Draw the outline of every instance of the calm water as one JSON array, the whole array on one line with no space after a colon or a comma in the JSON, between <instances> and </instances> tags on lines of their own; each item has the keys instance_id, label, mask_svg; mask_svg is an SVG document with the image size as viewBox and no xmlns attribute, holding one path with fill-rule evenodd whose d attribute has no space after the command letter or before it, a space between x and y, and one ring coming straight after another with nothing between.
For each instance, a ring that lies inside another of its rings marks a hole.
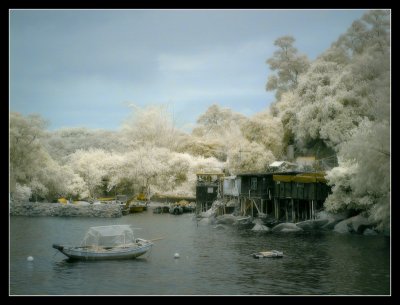
<instances>
[{"instance_id":1,"label":"calm water","mask_svg":"<svg viewBox=\"0 0 400 305\"><path fill-rule=\"evenodd\" d=\"M149 210L143 213L129 215L114 219L96 218L27 217L17 216L10 217L10 295L17 295L386 295L390 294L390 238L379 236L340 235L332 232L296 233L259 233L233 227L223 230L214 229L212 225L198 225L191 214L178 215L154 214ZM53 243L79 244L88 227L112 224L130 224L144 229L137 231L137 236L150 239L165 237L156 242L150 253L140 258L132 260L85 262L71 262L62 254L51 247ZM249 254L268 249L284 250L284 257L280 259L255 259ZM34 262L27 262L28 256L34 256ZM179 259L172 258L177 251L180 255Z\"/></svg>"}]
</instances>

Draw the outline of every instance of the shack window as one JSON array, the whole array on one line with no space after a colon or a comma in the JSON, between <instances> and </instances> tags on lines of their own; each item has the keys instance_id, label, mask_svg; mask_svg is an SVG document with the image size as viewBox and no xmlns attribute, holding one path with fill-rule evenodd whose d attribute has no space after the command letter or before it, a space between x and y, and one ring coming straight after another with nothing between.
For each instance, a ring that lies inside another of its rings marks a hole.
<instances>
[{"instance_id":1,"label":"shack window","mask_svg":"<svg viewBox=\"0 0 400 305\"><path fill-rule=\"evenodd\" d=\"M207 189L207 193L213 193L213 187L208 187Z\"/></svg>"},{"instance_id":2,"label":"shack window","mask_svg":"<svg viewBox=\"0 0 400 305\"><path fill-rule=\"evenodd\" d=\"M251 190L257 190L257 179L258 178L255 177L251 178Z\"/></svg>"}]
</instances>

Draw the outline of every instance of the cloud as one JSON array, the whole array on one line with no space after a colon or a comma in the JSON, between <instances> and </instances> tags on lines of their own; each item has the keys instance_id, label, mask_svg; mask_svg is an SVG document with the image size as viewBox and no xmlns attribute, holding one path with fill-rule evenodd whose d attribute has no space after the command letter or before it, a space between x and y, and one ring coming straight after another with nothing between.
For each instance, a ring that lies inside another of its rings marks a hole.
<instances>
[{"instance_id":1,"label":"cloud","mask_svg":"<svg viewBox=\"0 0 400 305\"><path fill-rule=\"evenodd\" d=\"M71 124L89 124L107 128L117 128L127 114L127 107L122 103L132 101L141 106L151 103L175 103L176 112L182 113L182 122L193 122L214 102L245 113L258 110L273 101L273 93L264 91L268 75L268 66L265 61L274 53L273 41L281 35L294 34L299 51L309 54L319 54L344 31L362 11L309 11L289 10L70 10L17 10L10 13L10 109L24 113L39 112L54 122L55 129L66 116ZM92 116L88 112L98 113L102 111L107 118L109 113L114 112L113 120L94 121L98 115Z\"/></svg>"},{"instance_id":2,"label":"cloud","mask_svg":"<svg viewBox=\"0 0 400 305\"><path fill-rule=\"evenodd\" d=\"M188 72L198 71L203 69L206 63L204 57L192 55L188 55L166 54L159 54L158 57L158 67L161 72L171 73Z\"/></svg>"}]
</instances>

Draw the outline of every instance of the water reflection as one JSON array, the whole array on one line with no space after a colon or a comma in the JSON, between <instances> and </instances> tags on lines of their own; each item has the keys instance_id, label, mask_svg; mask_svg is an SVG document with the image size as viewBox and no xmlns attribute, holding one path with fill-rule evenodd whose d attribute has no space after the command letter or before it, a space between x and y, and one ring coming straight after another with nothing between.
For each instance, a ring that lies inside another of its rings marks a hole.
<instances>
[{"instance_id":1,"label":"water reflection","mask_svg":"<svg viewBox=\"0 0 400 305\"><path fill-rule=\"evenodd\" d=\"M383 294L390 294L390 243L388 239L377 236L338 235L331 232L303 232L289 233L253 232L249 229L227 226L222 229L216 229L211 225L197 225L191 215L152 214L151 210L146 213L134 214L115 219L28 217L11 217L10 270L10 294L90 295L272 295ZM78 261L68 259L50 246L54 243L78 244L90 225L131 224L136 227L142 227L140 238L164 238L157 241L149 255L132 260L106 261ZM284 257L280 259L253 259L251 253L273 249L284 251ZM27 263L26 258L31 255L36 259ZM175 253L181 254L179 259L174 258Z\"/></svg>"}]
</instances>

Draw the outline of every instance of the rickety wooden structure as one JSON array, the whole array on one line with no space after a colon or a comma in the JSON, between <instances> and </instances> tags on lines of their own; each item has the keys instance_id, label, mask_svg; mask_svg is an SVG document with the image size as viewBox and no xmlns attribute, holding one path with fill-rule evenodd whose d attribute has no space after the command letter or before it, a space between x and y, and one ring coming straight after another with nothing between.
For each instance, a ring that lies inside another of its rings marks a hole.
<instances>
[{"instance_id":1,"label":"rickety wooden structure","mask_svg":"<svg viewBox=\"0 0 400 305\"><path fill-rule=\"evenodd\" d=\"M274 197L275 185L273 179L274 173L270 172L265 173L246 173L238 174L236 178L240 181L239 185L240 185L238 200L240 205L240 213L243 215L259 216L271 213L272 209L272 202ZM285 173L281 173L282 175L286 174L290 174L293 172L289 172Z\"/></svg>"},{"instance_id":2,"label":"rickety wooden structure","mask_svg":"<svg viewBox=\"0 0 400 305\"><path fill-rule=\"evenodd\" d=\"M197 178L196 187L196 213L198 213L206 211L210 208L212 204L217 198L222 196L221 192L222 190L222 178L224 175L223 173L215 171L216 172L200 172L196 174Z\"/></svg>"},{"instance_id":3,"label":"rickety wooden structure","mask_svg":"<svg viewBox=\"0 0 400 305\"><path fill-rule=\"evenodd\" d=\"M325 172L309 172L305 173L299 173L295 175L273 175L274 185L275 183L274 198L274 211L276 219L281 219L281 215L284 216L285 220L295 222L308 219L315 219L316 211L320 210L330 191L330 187L326 183Z\"/></svg>"},{"instance_id":4,"label":"rickety wooden structure","mask_svg":"<svg viewBox=\"0 0 400 305\"><path fill-rule=\"evenodd\" d=\"M229 184L224 178L223 187L229 186L227 190L223 189L222 192L223 196L229 198L236 197L240 205L240 213L243 215L259 216L266 215L273 216L275 219L296 222L302 220L315 218L316 211L320 209L329 193L330 189L326 184L326 180L324 177L325 172L315 172L309 173L292 171L292 172L247 173L239 174L234 178L235 182L232 182L233 178L229 177Z\"/></svg>"}]
</instances>

